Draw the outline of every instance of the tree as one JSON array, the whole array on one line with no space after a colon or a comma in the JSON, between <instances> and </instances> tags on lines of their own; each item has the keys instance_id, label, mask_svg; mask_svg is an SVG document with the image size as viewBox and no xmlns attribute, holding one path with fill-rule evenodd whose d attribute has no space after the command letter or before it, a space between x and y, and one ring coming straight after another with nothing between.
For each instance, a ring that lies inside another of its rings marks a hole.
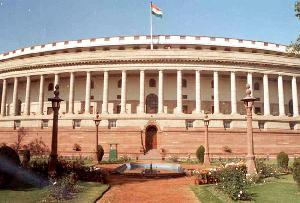
<instances>
[{"instance_id":1,"label":"tree","mask_svg":"<svg viewBox=\"0 0 300 203\"><path fill-rule=\"evenodd\" d=\"M294 42L290 45L288 47L288 52L298 54L300 54L300 35L299 35L295 42ZM296 0L298 1L295 4L295 15L300 21L300 0Z\"/></svg>"}]
</instances>

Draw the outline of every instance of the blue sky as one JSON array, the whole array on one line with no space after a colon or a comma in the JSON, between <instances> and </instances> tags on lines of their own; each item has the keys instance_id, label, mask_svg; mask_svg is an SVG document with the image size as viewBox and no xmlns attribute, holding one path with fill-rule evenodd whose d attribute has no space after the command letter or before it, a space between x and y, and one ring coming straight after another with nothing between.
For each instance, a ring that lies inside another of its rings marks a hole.
<instances>
[{"instance_id":1,"label":"blue sky","mask_svg":"<svg viewBox=\"0 0 300 203\"><path fill-rule=\"evenodd\" d=\"M149 4L150 0L0 0L0 53L19 48L56 41L74 40L84 38L92 38L105 36L136 35L149 34ZM288 44L296 38L300 32L300 21L297 20L294 14L294 4L296 0L153 0L154 3L163 10L164 14L162 19L154 17L154 34L204 35L247 39L267 41L284 44Z\"/></svg>"}]
</instances>

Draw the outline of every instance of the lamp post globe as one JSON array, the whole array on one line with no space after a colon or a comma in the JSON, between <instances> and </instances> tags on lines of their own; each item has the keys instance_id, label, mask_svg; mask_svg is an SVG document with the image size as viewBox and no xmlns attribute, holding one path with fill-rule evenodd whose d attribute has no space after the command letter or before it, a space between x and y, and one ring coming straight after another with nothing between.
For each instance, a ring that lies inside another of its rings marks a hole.
<instances>
[{"instance_id":1,"label":"lamp post globe","mask_svg":"<svg viewBox=\"0 0 300 203\"><path fill-rule=\"evenodd\" d=\"M241 100L242 102L243 100L246 111L247 127L247 154L246 159L247 173L249 174L253 174L257 173L257 171L255 163L254 146L253 141L253 135L252 116L252 110L254 105L254 101L258 100L257 99L251 95L251 91L250 86L248 83L246 86L246 96Z\"/></svg>"},{"instance_id":2,"label":"lamp post globe","mask_svg":"<svg viewBox=\"0 0 300 203\"><path fill-rule=\"evenodd\" d=\"M203 120L204 121L205 131L205 147L204 162L205 165L209 165L210 164L209 149L209 145L208 132L208 128L210 120L209 119L207 113L206 113Z\"/></svg>"},{"instance_id":3,"label":"lamp post globe","mask_svg":"<svg viewBox=\"0 0 300 203\"><path fill-rule=\"evenodd\" d=\"M97 154L98 150L98 137L99 129L99 125L101 121L101 119L99 117L98 111L96 117L94 120L96 128L95 147L95 161L98 162L98 154L97 156L98 152Z\"/></svg>"},{"instance_id":4,"label":"lamp post globe","mask_svg":"<svg viewBox=\"0 0 300 203\"><path fill-rule=\"evenodd\" d=\"M54 93L54 97L52 98L48 98L48 101L51 101L53 112L53 122L52 133L51 150L49 163L48 167L48 171L49 175L54 176L56 176L57 162L58 162L57 157L57 151L58 133L58 114L60 106L60 102L63 101L63 100L59 98L59 85L56 85L55 88Z\"/></svg>"}]
</instances>

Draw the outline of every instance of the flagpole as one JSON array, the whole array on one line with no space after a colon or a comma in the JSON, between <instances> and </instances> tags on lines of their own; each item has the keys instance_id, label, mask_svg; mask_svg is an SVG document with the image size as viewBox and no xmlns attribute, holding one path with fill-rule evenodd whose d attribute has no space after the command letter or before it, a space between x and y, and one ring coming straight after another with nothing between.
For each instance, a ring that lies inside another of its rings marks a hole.
<instances>
[{"instance_id":1,"label":"flagpole","mask_svg":"<svg viewBox=\"0 0 300 203\"><path fill-rule=\"evenodd\" d=\"M153 35L152 20L152 1L150 4L150 31L151 45L151 50L153 50Z\"/></svg>"}]
</instances>

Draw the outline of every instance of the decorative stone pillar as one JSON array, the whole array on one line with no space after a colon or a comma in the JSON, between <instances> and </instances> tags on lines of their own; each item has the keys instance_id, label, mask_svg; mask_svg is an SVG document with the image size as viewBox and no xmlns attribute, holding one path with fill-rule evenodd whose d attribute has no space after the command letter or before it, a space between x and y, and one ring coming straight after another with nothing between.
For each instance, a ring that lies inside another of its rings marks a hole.
<instances>
[{"instance_id":1,"label":"decorative stone pillar","mask_svg":"<svg viewBox=\"0 0 300 203\"><path fill-rule=\"evenodd\" d=\"M108 112L108 77L109 79L108 71L104 71L104 73L103 78L104 76L103 83L103 97L102 112L103 114L107 114Z\"/></svg>"},{"instance_id":2,"label":"decorative stone pillar","mask_svg":"<svg viewBox=\"0 0 300 203\"><path fill-rule=\"evenodd\" d=\"M25 100L25 104L24 115L30 115L30 94L31 84L31 80L30 76L27 76L26 81L26 89Z\"/></svg>"},{"instance_id":3,"label":"decorative stone pillar","mask_svg":"<svg viewBox=\"0 0 300 203\"><path fill-rule=\"evenodd\" d=\"M17 109L18 93L18 79L16 76L14 79L13 97L13 115L16 116L17 114Z\"/></svg>"},{"instance_id":4,"label":"decorative stone pillar","mask_svg":"<svg viewBox=\"0 0 300 203\"><path fill-rule=\"evenodd\" d=\"M70 75L70 80L69 99L68 113L70 114L74 114L74 87L75 77L74 72L71 72Z\"/></svg>"},{"instance_id":5,"label":"decorative stone pillar","mask_svg":"<svg viewBox=\"0 0 300 203\"><path fill-rule=\"evenodd\" d=\"M40 76L40 80L39 95L39 109L38 113L39 115L43 115L44 101L44 75L42 75Z\"/></svg>"},{"instance_id":6,"label":"decorative stone pillar","mask_svg":"<svg viewBox=\"0 0 300 203\"><path fill-rule=\"evenodd\" d=\"M264 115L266 116L270 115L270 107L269 94L269 90L268 75L266 74L264 74L263 78L263 82L264 98Z\"/></svg>"},{"instance_id":7,"label":"decorative stone pillar","mask_svg":"<svg viewBox=\"0 0 300 203\"><path fill-rule=\"evenodd\" d=\"M181 70L177 70L177 113L182 113L182 72Z\"/></svg>"},{"instance_id":8,"label":"decorative stone pillar","mask_svg":"<svg viewBox=\"0 0 300 203\"><path fill-rule=\"evenodd\" d=\"M293 115L294 117L299 116L298 103L297 87L297 81L295 76L293 76L292 79L292 93L293 109Z\"/></svg>"},{"instance_id":9,"label":"decorative stone pillar","mask_svg":"<svg viewBox=\"0 0 300 203\"><path fill-rule=\"evenodd\" d=\"M54 84L54 90L55 88L55 87L58 83L59 85L59 74L57 73L55 73Z\"/></svg>"},{"instance_id":10,"label":"decorative stone pillar","mask_svg":"<svg viewBox=\"0 0 300 203\"><path fill-rule=\"evenodd\" d=\"M159 80L158 95L158 113L164 113L164 104L163 99L164 101L163 93L164 95L163 90L164 86L163 81L163 70L159 70Z\"/></svg>"},{"instance_id":11,"label":"decorative stone pillar","mask_svg":"<svg viewBox=\"0 0 300 203\"><path fill-rule=\"evenodd\" d=\"M5 116L6 114L6 101L7 85L7 79L3 79L2 89L2 93L1 108L1 116Z\"/></svg>"},{"instance_id":12,"label":"decorative stone pillar","mask_svg":"<svg viewBox=\"0 0 300 203\"><path fill-rule=\"evenodd\" d=\"M144 112L145 106L145 97L144 93L145 94L144 88L145 84L144 86L145 73L144 70L140 70L140 89L139 104L139 113L144 113L145 111Z\"/></svg>"},{"instance_id":13,"label":"decorative stone pillar","mask_svg":"<svg viewBox=\"0 0 300 203\"><path fill-rule=\"evenodd\" d=\"M87 71L86 80L86 89L85 104L85 114L90 114L90 100L91 84L91 72L89 71Z\"/></svg>"},{"instance_id":14,"label":"decorative stone pillar","mask_svg":"<svg viewBox=\"0 0 300 203\"><path fill-rule=\"evenodd\" d=\"M279 107L279 116L284 116L285 114L284 99L283 84L283 80L282 75L279 75L278 78L278 91Z\"/></svg>"},{"instance_id":15,"label":"decorative stone pillar","mask_svg":"<svg viewBox=\"0 0 300 203\"><path fill-rule=\"evenodd\" d=\"M253 80L252 73L249 72L247 75L247 84L251 85L250 86L251 94L252 97L253 95Z\"/></svg>"},{"instance_id":16,"label":"decorative stone pillar","mask_svg":"<svg viewBox=\"0 0 300 203\"><path fill-rule=\"evenodd\" d=\"M214 91L214 114L218 114L220 113L219 104L219 89L218 72L216 71L214 71L213 75Z\"/></svg>"},{"instance_id":17,"label":"decorative stone pillar","mask_svg":"<svg viewBox=\"0 0 300 203\"><path fill-rule=\"evenodd\" d=\"M236 91L236 79L235 72L231 72L231 114L237 114L237 106Z\"/></svg>"},{"instance_id":18,"label":"decorative stone pillar","mask_svg":"<svg viewBox=\"0 0 300 203\"><path fill-rule=\"evenodd\" d=\"M122 114L126 113L126 95L127 97L126 92L126 83L127 75L125 70L123 70L122 73L122 79L121 94L121 112L120 112L121 114L124 113Z\"/></svg>"},{"instance_id":19,"label":"decorative stone pillar","mask_svg":"<svg viewBox=\"0 0 300 203\"><path fill-rule=\"evenodd\" d=\"M201 75L199 70L196 70L195 73L195 89L196 93L195 91L196 107L196 113L201 113Z\"/></svg>"}]
</instances>

